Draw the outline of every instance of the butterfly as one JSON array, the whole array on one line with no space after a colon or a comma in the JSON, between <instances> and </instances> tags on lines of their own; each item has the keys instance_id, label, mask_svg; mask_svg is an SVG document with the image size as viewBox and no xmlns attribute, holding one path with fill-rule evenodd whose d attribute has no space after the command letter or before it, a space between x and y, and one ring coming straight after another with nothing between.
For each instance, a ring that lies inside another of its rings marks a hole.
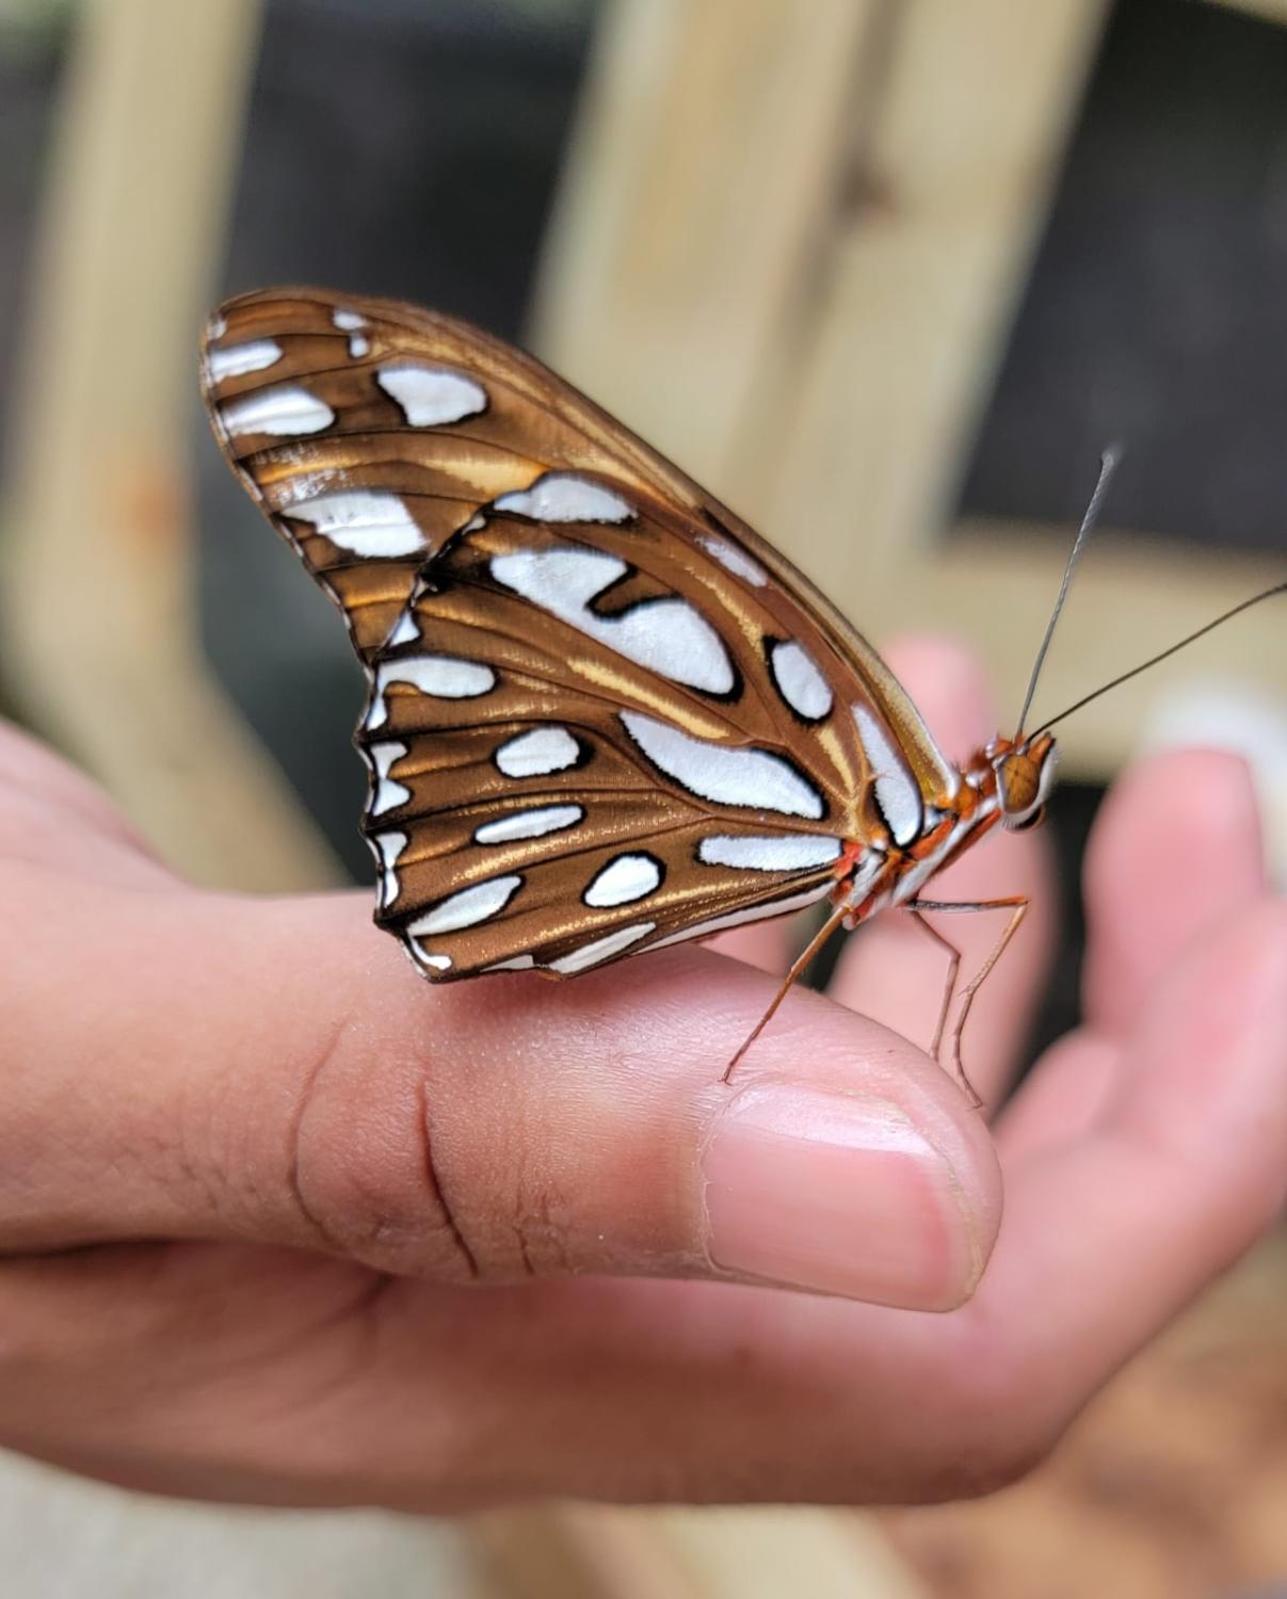
<instances>
[{"instance_id":1,"label":"butterfly","mask_svg":"<svg viewBox=\"0 0 1287 1599\"><path fill-rule=\"evenodd\" d=\"M618 960L829 900L830 916L783 986L779 1000L823 935L886 910L1009 910L1005 935L966 989L953 1035L956 1058L968 1003L1025 914L1022 895L965 904L925 898L930 879L996 826L1017 830L1038 822L1054 776L1056 747L1049 730L994 739L958 766L940 750L912 702L875 650L786 558L669 462L535 359L460 321L406 304L303 288L250 293L227 302L209 323L202 349L203 389L217 439L247 491L341 610L370 687L356 742L371 775L362 828L378 863L377 919L433 983L525 969L564 979ZM933 1042L939 1051L960 959L953 945L921 921L949 956L948 981Z\"/></svg>"}]
</instances>

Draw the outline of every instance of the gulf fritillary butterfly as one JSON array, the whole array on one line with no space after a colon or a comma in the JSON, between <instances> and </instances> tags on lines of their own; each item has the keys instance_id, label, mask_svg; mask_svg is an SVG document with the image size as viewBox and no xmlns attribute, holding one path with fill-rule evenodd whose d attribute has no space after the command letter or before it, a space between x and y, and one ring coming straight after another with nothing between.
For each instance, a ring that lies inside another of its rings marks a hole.
<instances>
[{"instance_id":1,"label":"gulf fritillary butterfly","mask_svg":"<svg viewBox=\"0 0 1287 1599\"><path fill-rule=\"evenodd\" d=\"M788 561L701 488L536 360L459 321L394 301L274 289L232 299L212 320L203 346L202 381L216 436L249 493L340 607L371 687L356 741L372 777L363 825L379 869L377 923L398 937L420 973L436 982L525 969L565 978L622 958L832 899L824 934L897 905L912 911L1008 908L1011 918L993 954L967 986L952 1036L956 1050L971 998L1025 913L1021 896L965 905L923 899L925 883L997 824L1016 830L1038 820L1055 771L1050 731L996 738L958 767L941 753L909 698L874 650ZM933 1047L939 1050L959 958L953 946L922 922L949 954L950 975Z\"/></svg>"}]
</instances>

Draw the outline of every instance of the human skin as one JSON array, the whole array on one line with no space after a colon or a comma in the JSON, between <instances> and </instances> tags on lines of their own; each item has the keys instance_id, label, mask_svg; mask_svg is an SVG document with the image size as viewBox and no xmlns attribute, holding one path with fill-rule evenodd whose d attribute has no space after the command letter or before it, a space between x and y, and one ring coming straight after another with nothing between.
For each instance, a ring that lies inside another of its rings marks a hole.
<instances>
[{"instance_id":1,"label":"human skin","mask_svg":"<svg viewBox=\"0 0 1287 1599\"><path fill-rule=\"evenodd\" d=\"M828 997L795 992L725 1087L722 1068L771 998L789 946L782 923L740 932L722 951L682 947L552 985L528 974L432 989L371 923L364 894L259 901L191 889L157 864L97 789L31 739L0 728L0 1443L120 1484L205 1498L454 1510L549 1494L628 1500L887 1502L962 1496L1014 1479L1045 1453L1108 1377L1256 1239L1281 1210L1287 1171L1287 908L1264 888L1255 803L1243 765L1218 753L1170 753L1136 765L1109 795L1088 852L1085 1024L1050 1050L991 1129L949 1077L922 1053L942 982L942 956L894 914L848 943ZM1041 831L990 840L935 882L937 898L1030 892L1036 909L981 994L965 1036L966 1067L988 1102L1000 1099L1045 973L1054 890ZM948 750L958 756L997 727L976 669L951 646L922 639L890 655ZM944 926L976 968L1000 931L995 918L957 917Z\"/></svg>"}]
</instances>

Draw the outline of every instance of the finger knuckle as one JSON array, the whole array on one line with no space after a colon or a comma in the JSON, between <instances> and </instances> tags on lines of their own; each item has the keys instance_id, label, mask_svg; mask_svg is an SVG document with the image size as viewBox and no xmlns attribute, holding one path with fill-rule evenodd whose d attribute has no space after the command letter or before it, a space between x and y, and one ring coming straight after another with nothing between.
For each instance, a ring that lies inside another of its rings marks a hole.
<instances>
[{"instance_id":1,"label":"finger knuckle","mask_svg":"<svg viewBox=\"0 0 1287 1599\"><path fill-rule=\"evenodd\" d=\"M423 1060L381 1058L378 1076L373 1081L367 1051L345 1024L319 1053L317 1063L301 1089L289 1136L287 1182L301 1217L322 1246L382 1270L466 1280L480 1276L480 1262L455 1198L455 1186L442 1161L433 1125L431 1087Z\"/></svg>"}]
</instances>

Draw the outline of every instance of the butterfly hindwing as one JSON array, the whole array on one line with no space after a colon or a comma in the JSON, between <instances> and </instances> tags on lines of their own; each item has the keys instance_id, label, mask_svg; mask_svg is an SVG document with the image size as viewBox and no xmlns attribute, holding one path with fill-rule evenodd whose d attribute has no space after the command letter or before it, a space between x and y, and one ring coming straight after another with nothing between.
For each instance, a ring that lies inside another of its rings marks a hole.
<instances>
[{"instance_id":1,"label":"butterfly hindwing","mask_svg":"<svg viewBox=\"0 0 1287 1599\"><path fill-rule=\"evenodd\" d=\"M735 584L721 558L702 545L686 548L661 511L587 480L564 477L475 518L428 568L401 624L375 662L375 688L359 738L375 777L366 826L387 875L379 914L432 975L462 976L517 960L563 974L721 923L790 910L825 893L852 823L847 795L863 789L860 745L851 720L843 737L828 729L833 693L797 643L784 668L779 635L808 625L786 595L775 594L776 615L755 597L762 577L748 566ZM575 517L609 508L617 520L601 524ZM559 523L528 513L558 509ZM782 678L801 709L783 697Z\"/></svg>"},{"instance_id":2,"label":"butterfly hindwing","mask_svg":"<svg viewBox=\"0 0 1287 1599\"><path fill-rule=\"evenodd\" d=\"M478 795L445 815L432 813L404 820L392 815L370 834L378 856L386 865L379 920L402 936L409 952L427 975L444 980L499 968L532 967L567 976L628 952L798 907L825 895L833 880L834 844L827 836L801 840L735 826L715 835L705 814L677 812L670 800L638 778L632 790L508 782L505 798ZM699 851L712 844L735 860L783 846L796 852L780 862L782 870L749 871L719 864L721 854L701 866ZM524 737L550 738L558 730L544 724L509 735L498 748L513 747ZM413 739L391 779L400 782L399 766L414 766L421 752Z\"/></svg>"}]
</instances>

